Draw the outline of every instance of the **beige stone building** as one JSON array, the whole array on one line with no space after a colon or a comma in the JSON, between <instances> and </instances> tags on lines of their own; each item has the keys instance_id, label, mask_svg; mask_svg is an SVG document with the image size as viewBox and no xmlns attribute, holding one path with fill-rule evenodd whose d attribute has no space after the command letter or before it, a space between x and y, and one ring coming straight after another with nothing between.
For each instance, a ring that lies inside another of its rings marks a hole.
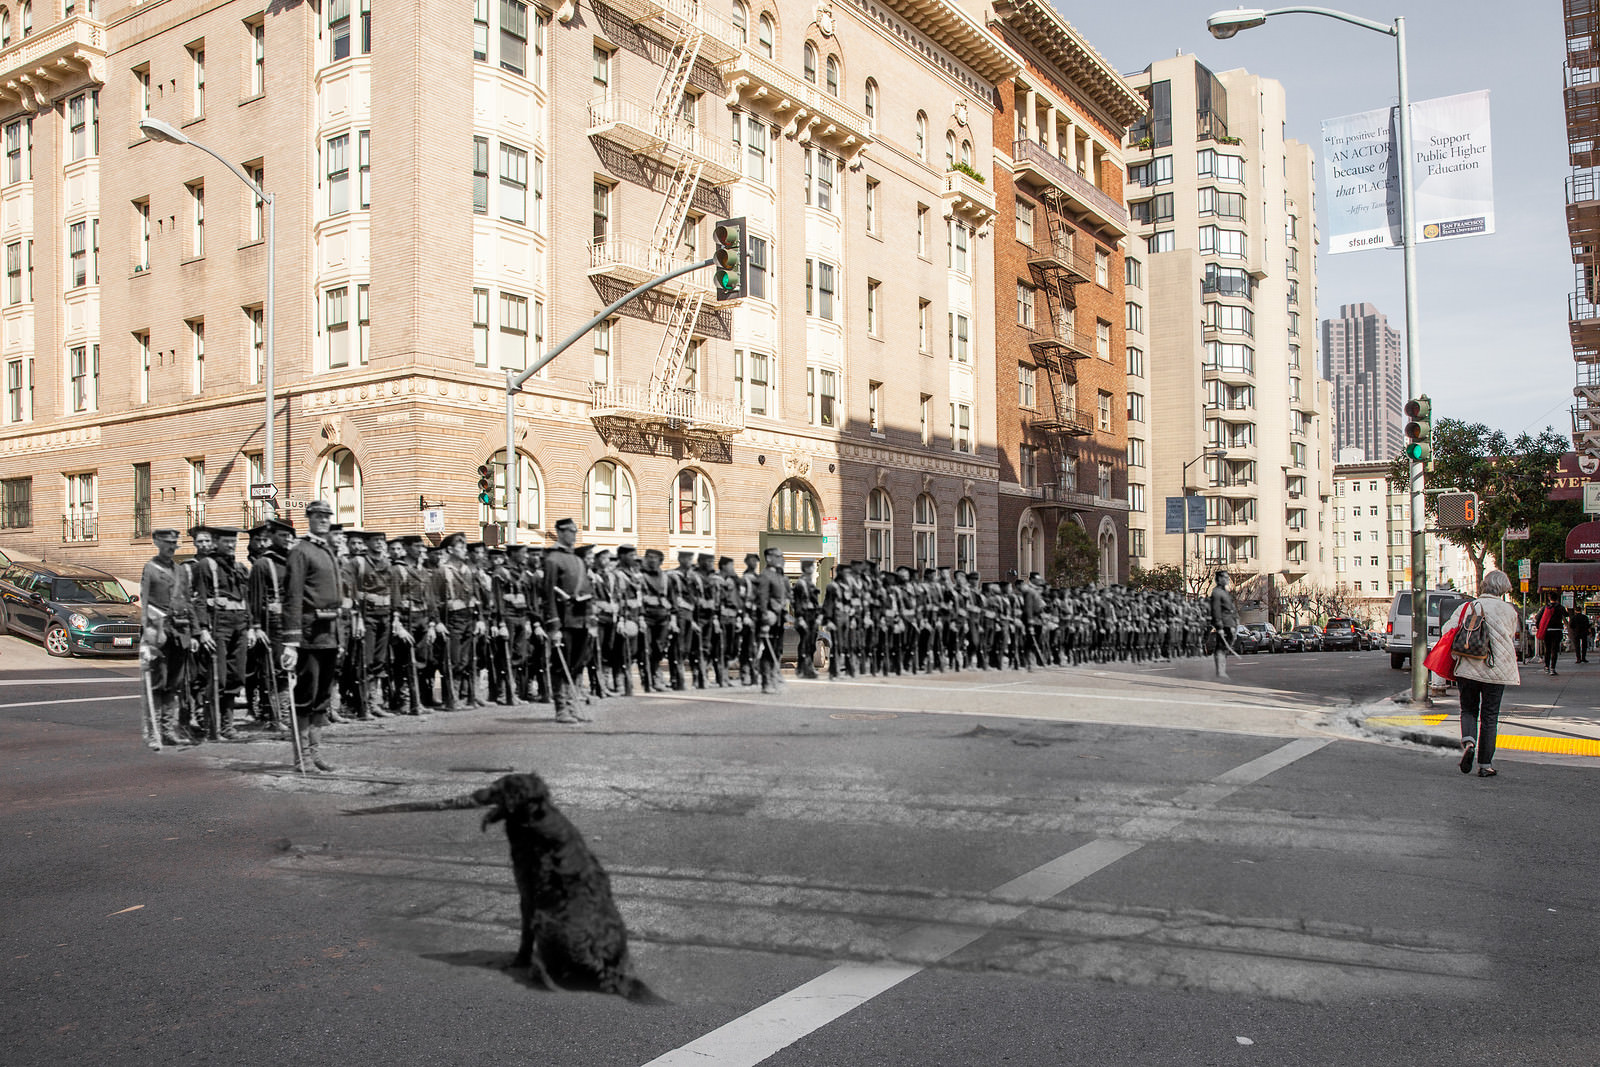
<instances>
[{"instance_id":1,"label":"beige stone building","mask_svg":"<svg viewBox=\"0 0 1600 1067\"><path fill-rule=\"evenodd\" d=\"M1326 584L1333 567L1328 545L1332 466L1327 382L1318 376L1313 158L1309 147L1283 137L1285 99L1280 83L1238 70L1215 75L1187 54L1157 62L1128 79L1150 102L1149 119L1129 134L1127 199L1134 226L1126 265L1130 411L1138 400L1147 418L1129 423L1129 449L1140 448L1150 462L1130 469L1130 539L1136 565L1180 564L1186 552L1191 579L1220 566L1240 576L1272 577L1281 592L1295 583ZM1165 532L1165 499L1196 491L1206 499L1206 526L1188 539Z\"/></svg>"},{"instance_id":2,"label":"beige stone building","mask_svg":"<svg viewBox=\"0 0 1600 1067\"><path fill-rule=\"evenodd\" d=\"M445 529L477 532L505 520L503 492L487 507L476 502L478 464L504 460L504 383L640 281L708 255L713 221L742 215L752 236L750 297L718 307L702 270L629 305L572 344L515 398L520 539L540 541L559 516L577 516L588 541L742 553L770 542L804 555L997 570L994 323L992 215L992 167L994 112L1019 60L976 19L944 0L828 4L599 0L550 8L509 0L457 5L401 0L372 20L369 0L306 5L155 3L62 9L57 2L0 48L7 161L0 185L0 239L11 256L3 310L6 395L0 413L0 545L127 571L148 554L151 527L250 520L249 486L271 481L291 516L313 496L333 500L342 521L395 533L423 530L423 504L443 508ZM265 208L220 162L194 148L146 139L137 128L145 115L166 121L256 178L276 199L276 466L264 470Z\"/></svg>"}]
</instances>

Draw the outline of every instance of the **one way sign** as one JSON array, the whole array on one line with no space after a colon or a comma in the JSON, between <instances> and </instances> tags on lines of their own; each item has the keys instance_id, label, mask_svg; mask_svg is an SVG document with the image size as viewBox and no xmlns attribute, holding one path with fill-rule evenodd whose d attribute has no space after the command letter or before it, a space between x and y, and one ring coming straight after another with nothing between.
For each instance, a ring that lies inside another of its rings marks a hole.
<instances>
[{"instance_id":1,"label":"one way sign","mask_svg":"<svg viewBox=\"0 0 1600 1067\"><path fill-rule=\"evenodd\" d=\"M250 499L257 501L270 501L276 498L278 490L275 483L255 483L250 486Z\"/></svg>"}]
</instances>

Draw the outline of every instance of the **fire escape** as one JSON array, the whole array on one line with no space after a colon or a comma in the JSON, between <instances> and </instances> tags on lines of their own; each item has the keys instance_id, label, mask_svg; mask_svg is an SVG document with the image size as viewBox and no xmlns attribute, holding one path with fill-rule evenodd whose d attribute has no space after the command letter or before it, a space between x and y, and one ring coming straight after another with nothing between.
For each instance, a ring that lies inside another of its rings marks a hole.
<instances>
[{"instance_id":1,"label":"fire escape","mask_svg":"<svg viewBox=\"0 0 1600 1067\"><path fill-rule=\"evenodd\" d=\"M680 254L686 219L701 187L727 185L740 177L732 147L707 135L685 108L686 92L698 60L721 64L738 52L732 27L697 0L613 0L610 6L663 40L666 53L662 74L651 102L609 93L589 103L589 136L621 148L667 183L655 225L647 237L608 233L591 244L588 275L628 289L692 260ZM703 394L697 368L684 373L708 291L705 281L686 274L656 290L666 298L664 333L647 382L592 385L591 419L607 439L620 437L651 446L667 435L692 442L726 442L744 427L743 411L735 401Z\"/></svg>"},{"instance_id":2,"label":"fire escape","mask_svg":"<svg viewBox=\"0 0 1600 1067\"><path fill-rule=\"evenodd\" d=\"M1092 330L1083 330L1076 322L1075 286L1091 280L1093 265L1080 256L1075 247L1076 229L1064 211L1064 193L1048 185L1042 195L1046 236L1029 255L1028 264L1042 302L1035 310L1035 323L1029 345L1037 368L1044 373L1042 384L1050 399L1039 406L1042 412L1027 425L1030 432L1044 441L1051 457L1054 480L1045 484L1045 501L1065 505L1081 505L1093 502L1093 494L1078 491L1074 480L1077 450L1076 439L1091 435L1095 428L1094 417L1077 405L1075 362L1095 354L1096 338Z\"/></svg>"},{"instance_id":3,"label":"fire escape","mask_svg":"<svg viewBox=\"0 0 1600 1067\"><path fill-rule=\"evenodd\" d=\"M1571 173L1566 181L1566 210L1575 274L1575 288L1569 299L1569 330L1576 366L1575 403L1572 409L1572 438L1577 451L1600 457L1600 183L1596 183L1600 167L1600 0L1564 0L1568 58L1564 70L1564 90Z\"/></svg>"}]
</instances>

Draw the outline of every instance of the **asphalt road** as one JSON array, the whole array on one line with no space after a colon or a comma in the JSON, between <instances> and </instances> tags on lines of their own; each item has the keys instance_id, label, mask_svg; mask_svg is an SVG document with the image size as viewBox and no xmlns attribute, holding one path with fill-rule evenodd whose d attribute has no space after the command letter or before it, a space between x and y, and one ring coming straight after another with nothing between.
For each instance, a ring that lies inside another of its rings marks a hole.
<instances>
[{"instance_id":1,"label":"asphalt road","mask_svg":"<svg viewBox=\"0 0 1600 1067\"><path fill-rule=\"evenodd\" d=\"M1208 682L1205 663L792 685L776 700L741 689L602 703L593 726L557 728L547 707L495 708L330 731L340 774L304 780L286 772L287 745L255 742L150 754L139 746L131 664L47 664L0 671L0 1041L5 1063L419 1063L967 1065L976 1064L1592 1064L1598 864L1588 838L1600 812L1596 761L1507 756L1497 780L1463 776L1441 751L1362 739L1342 710L1405 684L1379 653L1247 657L1227 687ZM542 993L498 968L515 945L516 903L503 837L468 811L348 819L341 812L380 802L461 794L510 769L537 769L610 870L640 973L671 1004L644 1008L599 995Z\"/></svg>"}]
</instances>

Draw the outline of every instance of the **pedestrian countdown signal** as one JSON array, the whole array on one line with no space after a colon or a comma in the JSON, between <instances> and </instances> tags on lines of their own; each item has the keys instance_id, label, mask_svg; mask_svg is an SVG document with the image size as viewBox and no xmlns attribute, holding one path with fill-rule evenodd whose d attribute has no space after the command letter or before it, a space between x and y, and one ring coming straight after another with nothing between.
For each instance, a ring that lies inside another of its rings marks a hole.
<instances>
[{"instance_id":1,"label":"pedestrian countdown signal","mask_svg":"<svg viewBox=\"0 0 1600 1067\"><path fill-rule=\"evenodd\" d=\"M746 220L742 217L717 221L713 231L714 245L714 280L718 302L742 299L748 294L748 270Z\"/></svg>"}]
</instances>

